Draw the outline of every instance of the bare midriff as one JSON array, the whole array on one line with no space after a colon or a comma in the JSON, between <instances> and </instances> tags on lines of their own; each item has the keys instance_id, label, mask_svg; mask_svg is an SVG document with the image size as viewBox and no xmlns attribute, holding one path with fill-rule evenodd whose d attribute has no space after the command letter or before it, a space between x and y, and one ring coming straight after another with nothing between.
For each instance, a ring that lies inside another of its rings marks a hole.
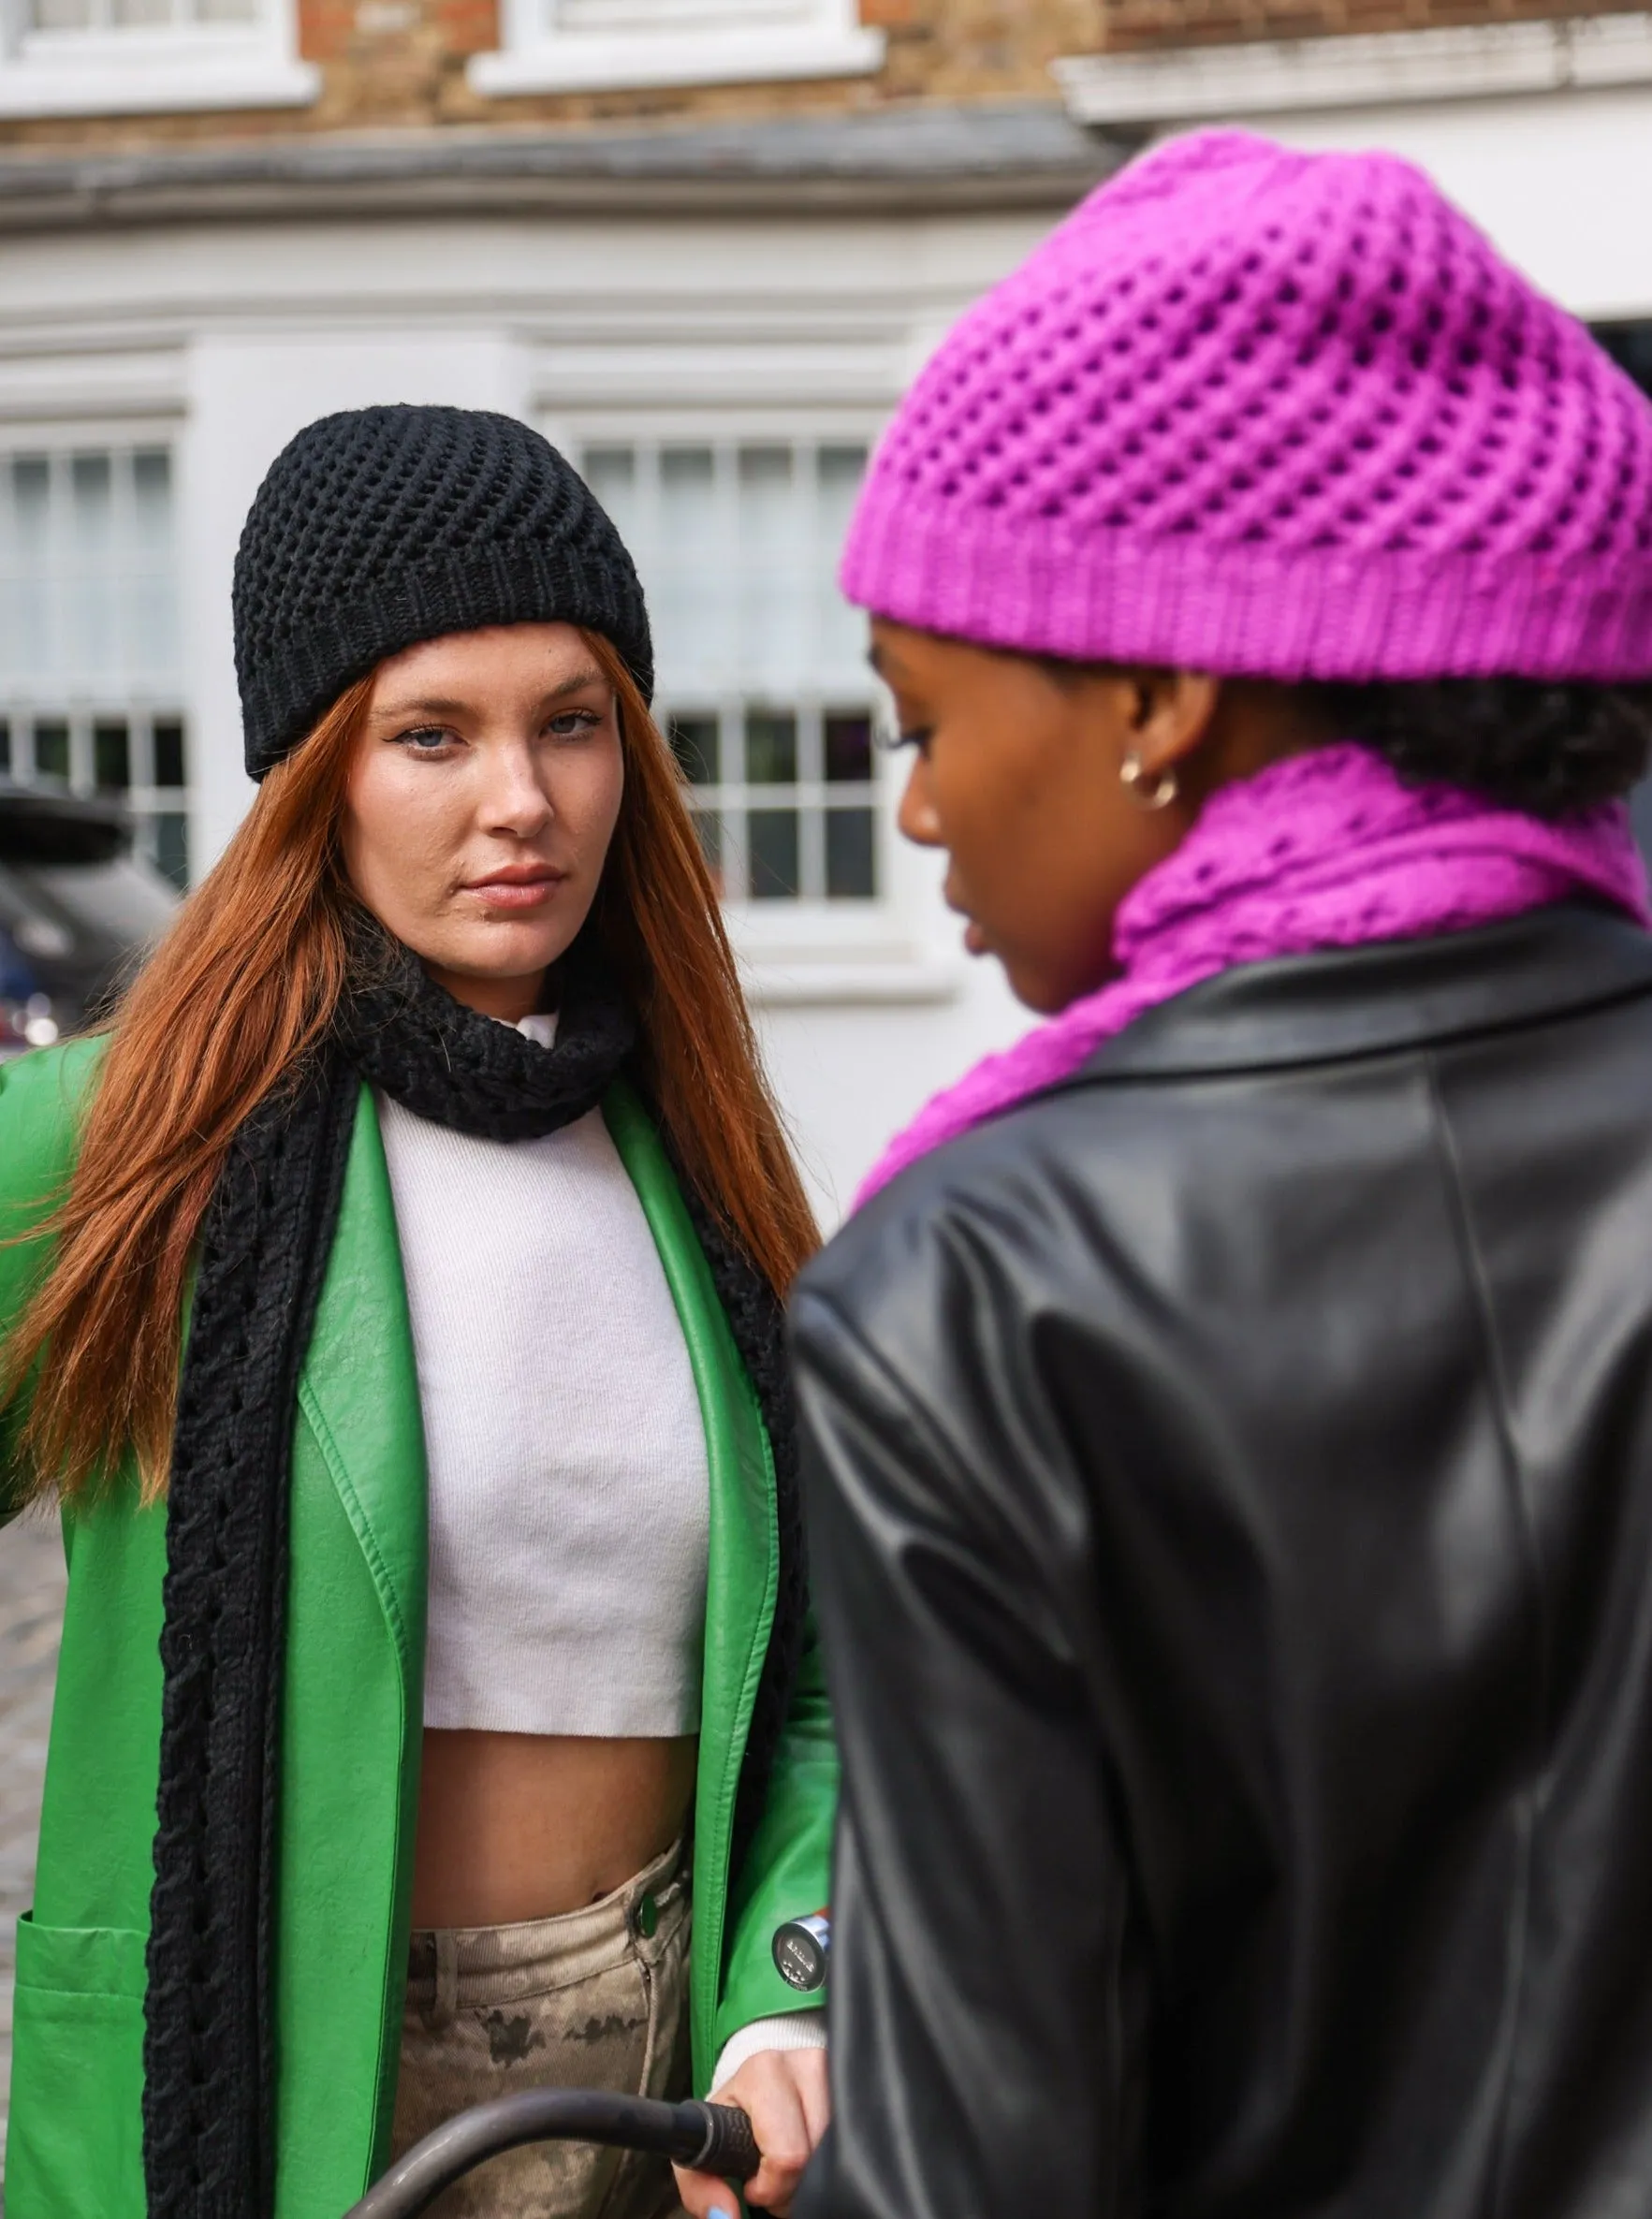
<instances>
[{"instance_id":1,"label":"bare midriff","mask_svg":"<svg viewBox=\"0 0 1652 2219\"><path fill-rule=\"evenodd\" d=\"M416 1928L492 1926L548 1918L583 1907L618 1889L671 1847L684 1827L694 1791L697 1739L606 1739L431 1729L425 1731L411 1916Z\"/></svg>"}]
</instances>

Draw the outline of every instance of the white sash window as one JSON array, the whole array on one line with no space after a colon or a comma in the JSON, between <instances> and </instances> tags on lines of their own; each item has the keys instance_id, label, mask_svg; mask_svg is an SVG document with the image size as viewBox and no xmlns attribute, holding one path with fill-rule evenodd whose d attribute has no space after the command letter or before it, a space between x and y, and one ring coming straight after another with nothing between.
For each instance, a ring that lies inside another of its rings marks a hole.
<instances>
[{"instance_id":1,"label":"white sash window","mask_svg":"<svg viewBox=\"0 0 1652 2219\"><path fill-rule=\"evenodd\" d=\"M189 797L170 452L159 445L0 454L0 779L122 797L137 817L140 849L181 886L187 881Z\"/></svg>"},{"instance_id":2,"label":"white sash window","mask_svg":"<svg viewBox=\"0 0 1652 2219\"><path fill-rule=\"evenodd\" d=\"M658 673L655 709L691 784L697 829L725 902L734 905L867 905L882 895L872 679L865 660L866 620L837 593L834 566L868 455L863 442L687 441L588 444L580 468L633 552L649 598Z\"/></svg>"},{"instance_id":3,"label":"white sash window","mask_svg":"<svg viewBox=\"0 0 1652 2219\"><path fill-rule=\"evenodd\" d=\"M308 105L320 91L319 70L296 59L296 0L15 0L0 17L0 115L162 113L200 108L252 109Z\"/></svg>"},{"instance_id":4,"label":"white sash window","mask_svg":"<svg viewBox=\"0 0 1652 2219\"><path fill-rule=\"evenodd\" d=\"M501 52L475 56L470 66L470 82L479 93L493 94L859 75L880 67L884 51L883 35L859 25L857 0L501 0Z\"/></svg>"}]
</instances>

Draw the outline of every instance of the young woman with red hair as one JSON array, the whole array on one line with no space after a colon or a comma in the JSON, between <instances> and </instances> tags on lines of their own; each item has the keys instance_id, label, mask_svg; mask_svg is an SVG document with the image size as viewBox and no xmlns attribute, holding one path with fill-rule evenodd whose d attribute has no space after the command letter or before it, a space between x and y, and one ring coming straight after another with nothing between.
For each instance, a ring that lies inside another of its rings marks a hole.
<instances>
[{"instance_id":1,"label":"young woman with red hair","mask_svg":"<svg viewBox=\"0 0 1652 2219\"><path fill-rule=\"evenodd\" d=\"M71 1573L33 1914L21 1926L7 2201L15 2219L225 2213L336 2219L393 2153L469 2103L558 2081L674 2095L716 2085L749 2110L768 2159L753 2193L782 2212L824 2120L821 2026L772 1969L773 1930L825 1901L835 1767L803 1581L779 1302L815 1234L760 1071L715 899L649 699L651 651L640 587L610 523L562 457L518 423L457 410L378 408L312 424L275 462L250 516L236 569L237 644L255 806L132 989L110 1033L8 1066L0 1098L0 1325L7 1328L0 1454L14 1497L62 1501ZM731 2205L721 2183L614 2153L538 2149L498 2159L443 2200L443 2212L639 2219Z\"/></svg>"}]
</instances>

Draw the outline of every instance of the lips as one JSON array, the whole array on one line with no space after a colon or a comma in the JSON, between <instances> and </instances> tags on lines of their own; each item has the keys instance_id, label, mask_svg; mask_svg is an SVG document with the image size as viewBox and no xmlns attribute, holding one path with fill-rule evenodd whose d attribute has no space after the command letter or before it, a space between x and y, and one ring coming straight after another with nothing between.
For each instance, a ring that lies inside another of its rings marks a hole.
<instances>
[{"instance_id":1,"label":"lips","mask_svg":"<svg viewBox=\"0 0 1652 2219\"><path fill-rule=\"evenodd\" d=\"M943 897L948 907L964 919L965 927L963 941L966 951L973 956L987 953L989 944L984 930L958 897L949 878L943 890Z\"/></svg>"},{"instance_id":2,"label":"lips","mask_svg":"<svg viewBox=\"0 0 1652 2219\"><path fill-rule=\"evenodd\" d=\"M488 908L504 912L529 911L548 904L566 875L543 866L504 869L482 880L469 883L465 890L472 893Z\"/></svg>"}]
</instances>

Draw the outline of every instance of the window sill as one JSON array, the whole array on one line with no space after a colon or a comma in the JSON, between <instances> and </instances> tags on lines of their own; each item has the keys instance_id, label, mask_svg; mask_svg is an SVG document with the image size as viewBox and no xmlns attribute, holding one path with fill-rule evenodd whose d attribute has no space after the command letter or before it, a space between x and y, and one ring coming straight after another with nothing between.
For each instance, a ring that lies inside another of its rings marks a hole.
<instances>
[{"instance_id":1,"label":"window sill","mask_svg":"<svg viewBox=\"0 0 1652 2219\"><path fill-rule=\"evenodd\" d=\"M1652 12L1638 12L1300 38L1060 59L1051 65L1070 113L1081 124L1098 127L1190 124L1245 116L1551 93L1575 88L1641 84L1652 80Z\"/></svg>"},{"instance_id":2,"label":"window sill","mask_svg":"<svg viewBox=\"0 0 1652 2219\"><path fill-rule=\"evenodd\" d=\"M870 75L882 66L885 45L880 32L859 28L824 30L734 30L687 33L554 34L521 48L473 56L466 71L472 90L486 96Z\"/></svg>"},{"instance_id":3,"label":"window sill","mask_svg":"<svg viewBox=\"0 0 1652 2219\"><path fill-rule=\"evenodd\" d=\"M270 58L267 51L223 51L185 37L169 48L162 35L72 35L31 39L20 53L0 60L0 117L63 116L291 108L310 105L320 95L321 72L313 65Z\"/></svg>"},{"instance_id":4,"label":"window sill","mask_svg":"<svg viewBox=\"0 0 1652 2219\"><path fill-rule=\"evenodd\" d=\"M739 968L749 1000L756 1007L879 1006L938 1004L957 1000L963 988L963 971L957 963L930 958L782 957L743 956Z\"/></svg>"}]
</instances>

